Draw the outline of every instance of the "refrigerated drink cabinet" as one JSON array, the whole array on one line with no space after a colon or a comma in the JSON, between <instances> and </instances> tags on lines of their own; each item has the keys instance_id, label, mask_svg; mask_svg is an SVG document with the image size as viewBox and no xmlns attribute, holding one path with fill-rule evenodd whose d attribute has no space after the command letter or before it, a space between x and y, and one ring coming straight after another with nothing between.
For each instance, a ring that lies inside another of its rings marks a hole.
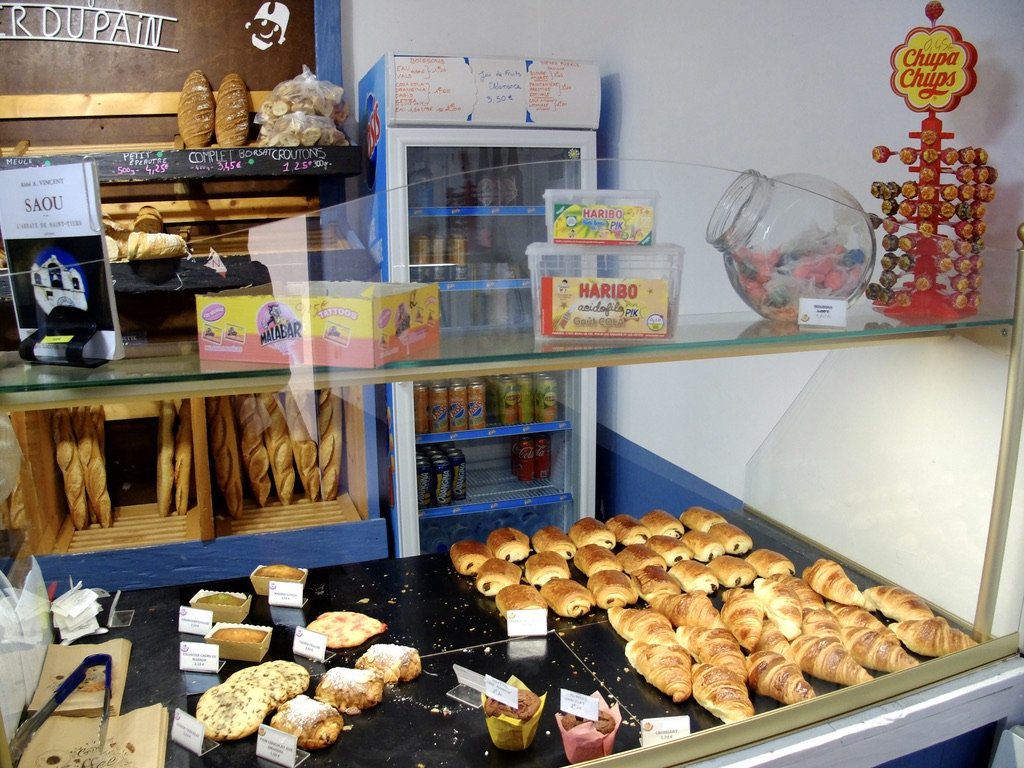
<instances>
[{"instance_id":1,"label":"refrigerated drink cabinet","mask_svg":"<svg viewBox=\"0 0 1024 768\"><path fill-rule=\"evenodd\" d=\"M388 54L359 81L360 125L365 151L364 192L373 196L369 249L380 261L383 279L396 282L426 282L439 284L442 342L516 335L532 338L532 301L526 247L546 238L544 190L596 187L596 133L600 108L600 77L595 64L580 61ZM500 525L517 525L529 532L549 523L567 527L579 516L593 513L593 466L595 450L595 373L589 369L501 380L483 375L462 380L409 382L387 385L396 555L445 550L455 539L477 536ZM542 409L545 392L552 403L545 414Z\"/></svg>"}]
</instances>

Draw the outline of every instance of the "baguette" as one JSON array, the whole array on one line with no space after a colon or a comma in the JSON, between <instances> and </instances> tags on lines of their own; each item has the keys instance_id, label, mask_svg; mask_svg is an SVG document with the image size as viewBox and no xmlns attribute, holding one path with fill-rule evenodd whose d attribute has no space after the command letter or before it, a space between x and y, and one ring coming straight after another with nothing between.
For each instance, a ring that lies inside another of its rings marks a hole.
<instances>
[{"instance_id":1,"label":"baguette","mask_svg":"<svg viewBox=\"0 0 1024 768\"><path fill-rule=\"evenodd\" d=\"M566 579L570 578L570 572L567 561L558 554L550 551L532 554L526 560L524 568L526 581L535 587L541 587L548 581L555 578L561 578Z\"/></svg>"},{"instance_id":2,"label":"baguette","mask_svg":"<svg viewBox=\"0 0 1024 768\"><path fill-rule=\"evenodd\" d=\"M747 677L745 667L742 674L735 670L706 663L697 663L692 668L692 694L695 701L725 723L733 723L752 717L755 713L749 694L746 681Z\"/></svg>"},{"instance_id":3,"label":"baguette","mask_svg":"<svg viewBox=\"0 0 1024 768\"><path fill-rule=\"evenodd\" d=\"M568 618L578 618L589 613L596 603L593 594L583 585L569 578L553 578L543 584L540 588L540 593L550 607L557 615Z\"/></svg>"},{"instance_id":4,"label":"baguette","mask_svg":"<svg viewBox=\"0 0 1024 768\"><path fill-rule=\"evenodd\" d=\"M596 572L588 578L586 586L594 595L597 607L607 610L615 606L626 607L636 604L639 599L639 595L631 578L622 571L611 569L605 569Z\"/></svg>"},{"instance_id":5,"label":"baguette","mask_svg":"<svg viewBox=\"0 0 1024 768\"><path fill-rule=\"evenodd\" d=\"M170 515L174 493L174 447L175 443L174 432L175 408L173 401L164 400L159 403L159 409L157 439L156 496L158 512L162 518Z\"/></svg>"},{"instance_id":6,"label":"baguette","mask_svg":"<svg viewBox=\"0 0 1024 768\"><path fill-rule=\"evenodd\" d=\"M639 517L639 522L649 530L652 536L668 536L679 540L686 531L681 521L675 516L663 509L653 509Z\"/></svg>"},{"instance_id":7,"label":"baguette","mask_svg":"<svg viewBox=\"0 0 1024 768\"><path fill-rule=\"evenodd\" d=\"M571 560L577 551L577 547L563 530L557 526L550 525L538 529L531 538L531 544L534 552L552 551L567 560Z\"/></svg>"},{"instance_id":8,"label":"baguette","mask_svg":"<svg viewBox=\"0 0 1024 768\"><path fill-rule=\"evenodd\" d=\"M745 651L751 651L756 647L763 629L765 610L761 602L756 598L751 590L737 587L723 591L722 598L721 619L725 626L733 635Z\"/></svg>"},{"instance_id":9,"label":"baguette","mask_svg":"<svg viewBox=\"0 0 1024 768\"><path fill-rule=\"evenodd\" d=\"M187 243L180 235L160 232L154 233L139 231L133 231L128 235L123 244L119 244L118 256L117 261L133 261L182 258L189 254Z\"/></svg>"},{"instance_id":10,"label":"baguette","mask_svg":"<svg viewBox=\"0 0 1024 768\"><path fill-rule=\"evenodd\" d=\"M792 641L791 646L796 660L803 672L823 680L841 685L852 685L873 680L869 672L855 661L837 637L802 635Z\"/></svg>"},{"instance_id":11,"label":"baguette","mask_svg":"<svg viewBox=\"0 0 1024 768\"><path fill-rule=\"evenodd\" d=\"M612 517L606 521L606 525L615 537L617 542L624 546L634 544L643 544L651 535L651 531L637 519L627 514L620 514Z\"/></svg>"},{"instance_id":12,"label":"baguette","mask_svg":"<svg viewBox=\"0 0 1024 768\"><path fill-rule=\"evenodd\" d=\"M683 702L690 698L692 692L691 675L692 662L685 650L677 646L652 643L641 640L631 640L626 643L625 652L629 664L650 684L677 703Z\"/></svg>"},{"instance_id":13,"label":"baguette","mask_svg":"<svg viewBox=\"0 0 1024 768\"><path fill-rule=\"evenodd\" d=\"M889 627L909 650L922 656L937 657L978 645L969 635L953 627L942 616L928 619L909 620L892 623Z\"/></svg>"},{"instance_id":14,"label":"baguette","mask_svg":"<svg viewBox=\"0 0 1024 768\"><path fill-rule=\"evenodd\" d=\"M711 629L725 626L719 611L708 596L700 591L677 595L661 595L655 596L651 604L652 608L667 617L674 627L687 625Z\"/></svg>"},{"instance_id":15,"label":"baguette","mask_svg":"<svg viewBox=\"0 0 1024 768\"><path fill-rule=\"evenodd\" d=\"M285 392L285 415L289 438L300 478L308 499L315 502L319 500L321 483L317 443L312 437L307 425L315 422L314 412L315 402L312 398L312 393L303 393L301 404L291 390Z\"/></svg>"},{"instance_id":16,"label":"baguette","mask_svg":"<svg viewBox=\"0 0 1024 768\"><path fill-rule=\"evenodd\" d=\"M102 442L98 436L96 422L90 407L79 407L72 410L72 423L76 438L80 462L83 468L87 503L91 520L105 529L112 526L112 506L107 484L106 466L102 450Z\"/></svg>"},{"instance_id":17,"label":"baguette","mask_svg":"<svg viewBox=\"0 0 1024 768\"><path fill-rule=\"evenodd\" d=\"M479 571L481 565L492 556L489 550L484 543L474 540L465 539L454 542L449 549L449 555L458 574L475 576Z\"/></svg>"},{"instance_id":18,"label":"baguette","mask_svg":"<svg viewBox=\"0 0 1024 768\"><path fill-rule=\"evenodd\" d=\"M268 418L268 426L263 435L264 442L270 461L271 472L279 501L286 506L292 503L295 481L295 467L291 444L288 438L287 425L283 411L274 395L269 393L263 393L258 396Z\"/></svg>"},{"instance_id":19,"label":"baguette","mask_svg":"<svg viewBox=\"0 0 1024 768\"><path fill-rule=\"evenodd\" d=\"M927 619L934 618L934 613L923 598L908 590L894 586L875 586L864 590L865 609L869 611L877 611L891 620L897 621Z\"/></svg>"},{"instance_id":20,"label":"baguette","mask_svg":"<svg viewBox=\"0 0 1024 768\"><path fill-rule=\"evenodd\" d=\"M805 568L802 574L803 580L816 592L823 597L842 604L864 607L865 603L864 595L848 576L840 564L832 560L821 558L809 567Z\"/></svg>"},{"instance_id":21,"label":"baguette","mask_svg":"<svg viewBox=\"0 0 1024 768\"><path fill-rule=\"evenodd\" d=\"M318 459L321 478L320 487L321 495L324 501L333 501L337 499L340 487L343 449L342 399L335 389L323 388L318 393L317 417L319 438Z\"/></svg>"},{"instance_id":22,"label":"baguette","mask_svg":"<svg viewBox=\"0 0 1024 768\"><path fill-rule=\"evenodd\" d=\"M76 530L83 530L89 526L89 516L85 485L84 471L79 458L77 444L72 427L70 410L65 408L53 410L51 425L56 452L56 460L63 477L65 495L72 524Z\"/></svg>"},{"instance_id":23,"label":"baguette","mask_svg":"<svg viewBox=\"0 0 1024 768\"><path fill-rule=\"evenodd\" d=\"M175 434L173 464L174 492L174 507L177 515L186 515L189 505L193 456L193 436L191 412L191 400L185 399L179 405L177 411L177 429Z\"/></svg>"},{"instance_id":24,"label":"baguette","mask_svg":"<svg viewBox=\"0 0 1024 768\"><path fill-rule=\"evenodd\" d=\"M917 666L919 662L904 650L900 640L894 632L888 629L880 630L855 627L841 628L840 639L853 658L862 666L868 669L886 672L895 672Z\"/></svg>"},{"instance_id":25,"label":"baguette","mask_svg":"<svg viewBox=\"0 0 1024 768\"><path fill-rule=\"evenodd\" d=\"M239 439L241 463L245 470L249 486L260 508L266 506L271 492L270 459L264 442L263 435L269 420L255 394L234 396L233 401L240 431Z\"/></svg>"},{"instance_id":26,"label":"baguette","mask_svg":"<svg viewBox=\"0 0 1024 768\"><path fill-rule=\"evenodd\" d=\"M801 603L795 591L787 583L769 578L757 578L753 584L753 594L760 602L764 608L766 617L774 622L776 626L788 640L792 640L801 633L804 613Z\"/></svg>"},{"instance_id":27,"label":"baguette","mask_svg":"<svg viewBox=\"0 0 1024 768\"><path fill-rule=\"evenodd\" d=\"M770 650L759 650L751 654L747 660L747 681L751 689L757 693L785 704L792 704L814 698L815 694L813 687L804 677L800 667L782 655Z\"/></svg>"},{"instance_id":28,"label":"baguette","mask_svg":"<svg viewBox=\"0 0 1024 768\"><path fill-rule=\"evenodd\" d=\"M226 510L231 517L237 519L241 517L243 512L243 499L239 448L233 411L231 408L229 396L216 396L205 399L210 432L210 441L217 484L222 494Z\"/></svg>"}]
</instances>

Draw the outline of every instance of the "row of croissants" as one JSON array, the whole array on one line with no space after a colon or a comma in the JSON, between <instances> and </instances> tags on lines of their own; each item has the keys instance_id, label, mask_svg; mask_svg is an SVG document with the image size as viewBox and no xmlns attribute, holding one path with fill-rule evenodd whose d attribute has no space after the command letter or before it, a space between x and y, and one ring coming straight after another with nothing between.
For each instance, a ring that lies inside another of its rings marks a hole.
<instances>
[{"instance_id":1,"label":"row of croissants","mask_svg":"<svg viewBox=\"0 0 1024 768\"><path fill-rule=\"evenodd\" d=\"M478 592L494 597L499 613L530 608L545 608L564 618L580 618L596 608L606 610L609 624L624 641L627 661L649 684L679 704L691 698L726 724L755 715L752 692L788 705L814 697L816 691L805 675L844 687L871 680L874 672L893 672L916 666L920 657L942 656L975 645L975 640L936 615L923 598L901 587L881 585L860 589L838 562L822 557L798 572L790 557L766 548L754 548L751 536L717 512L694 505L677 516L658 508L638 517L621 514L604 521L583 517L565 531L557 526L544 526L531 536L513 527L496 528L482 541L465 539L453 543L448 552L457 573L474 578Z\"/></svg>"}]
</instances>

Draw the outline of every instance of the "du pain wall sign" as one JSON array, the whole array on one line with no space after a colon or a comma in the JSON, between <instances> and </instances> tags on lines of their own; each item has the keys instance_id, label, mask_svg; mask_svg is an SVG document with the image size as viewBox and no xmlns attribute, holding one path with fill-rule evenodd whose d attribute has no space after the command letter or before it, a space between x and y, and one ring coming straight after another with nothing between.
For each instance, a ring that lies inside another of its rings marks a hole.
<instances>
[{"instance_id":1,"label":"du pain wall sign","mask_svg":"<svg viewBox=\"0 0 1024 768\"><path fill-rule=\"evenodd\" d=\"M314 0L265 1L259 0L218 0L209 3L192 0L86 0L66 3L36 2L0 4L0 57L19 66L0 68L0 92L8 94L178 91L189 71L201 68L214 85L227 73L239 72L251 90L269 90L282 81L300 74L304 64L315 70Z\"/></svg>"}]
</instances>

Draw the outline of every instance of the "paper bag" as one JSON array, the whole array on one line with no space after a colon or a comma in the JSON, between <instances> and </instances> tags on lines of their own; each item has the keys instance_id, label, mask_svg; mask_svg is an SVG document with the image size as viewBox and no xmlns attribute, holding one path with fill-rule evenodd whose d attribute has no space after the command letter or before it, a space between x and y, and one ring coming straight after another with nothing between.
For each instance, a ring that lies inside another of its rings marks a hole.
<instances>
[{"instance_id":1,"label":"paper bag","mask_svg":"<svg viewBox=\"0 0 1024 768\"><path fill-rule=\"evenodd\" d=\"M126 639L114 639L101 644L53 645L49 646L35 693L29 706L29 713L34 712L43 706L51 697L60 683L70 675L87 656L94 654L110 654L112 661L111 702L111 715L119 714L124 691L132 642ZM97 716L101 714L104 694L104 667L98 666L88 670L84 682L56 709L56 714L67 716Z\"/></svg>"}]
</instances>

